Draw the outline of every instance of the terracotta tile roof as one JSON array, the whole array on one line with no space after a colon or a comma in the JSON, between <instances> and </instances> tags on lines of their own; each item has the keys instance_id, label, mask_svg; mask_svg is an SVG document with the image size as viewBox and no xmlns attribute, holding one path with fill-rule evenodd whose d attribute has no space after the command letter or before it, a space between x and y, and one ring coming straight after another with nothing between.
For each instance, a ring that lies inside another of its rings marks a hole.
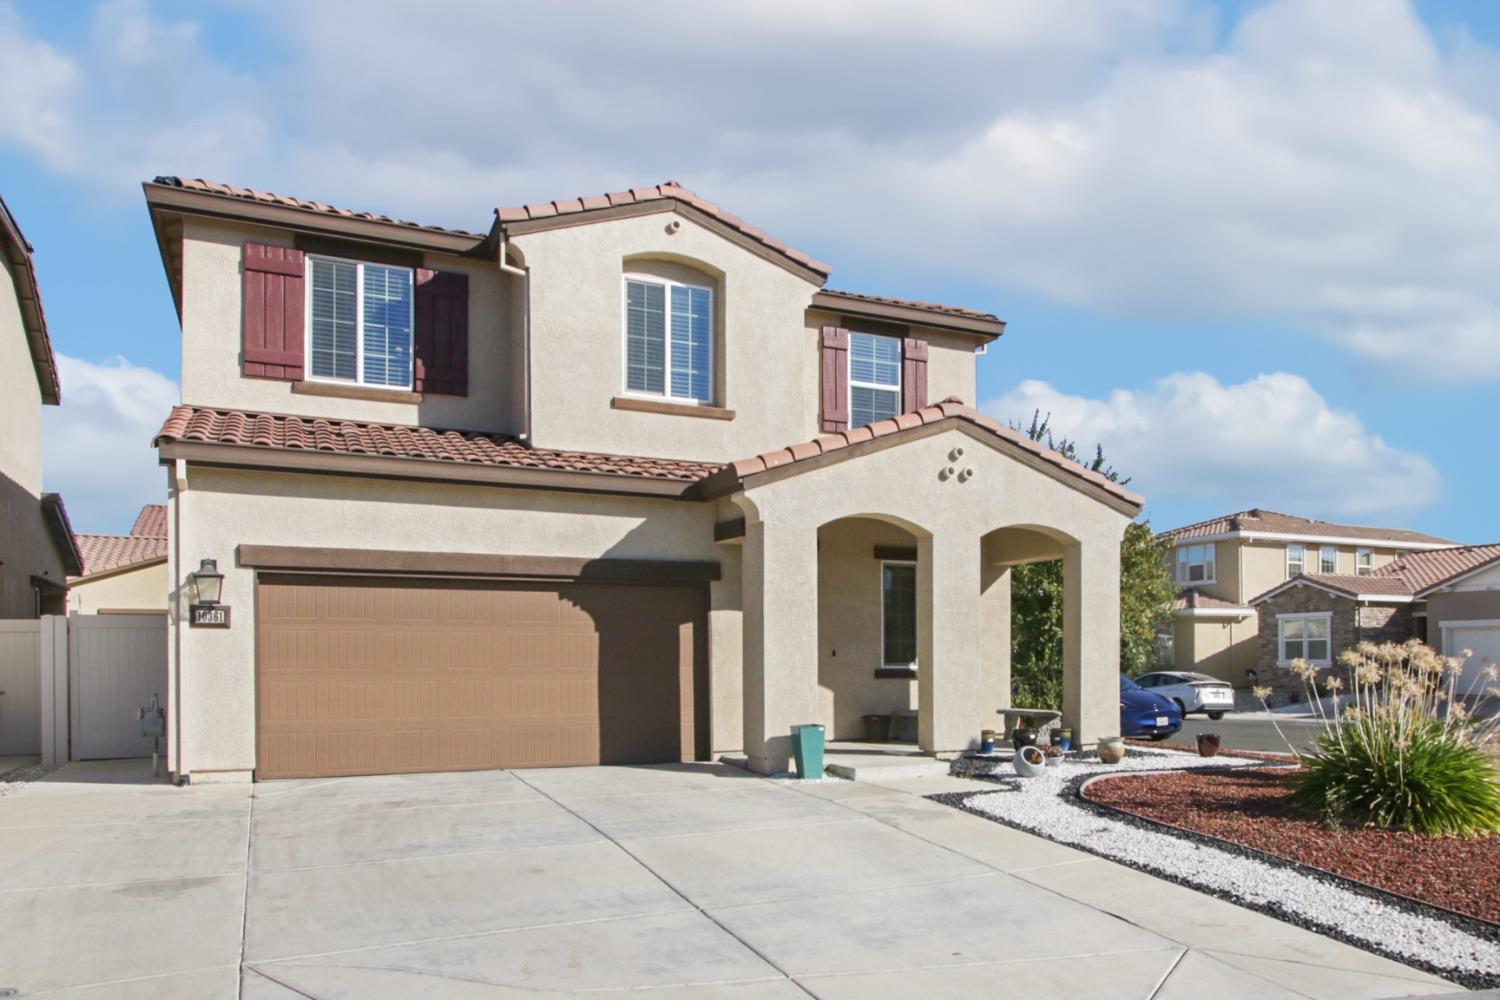
<instances>
[{"instance_id":1,"label":"terracotta tile roof","mask_svg":"<svg viewBox=\"0 0 1500 1000\"><path fill-rule=\"evenodd\" d=\"M1367 582L1376 579L1397 578L1408 585L1413 593L1421 593L1500 559L1500 543L1468 546L1415 553L1376 569L1371 575L1360 579Z\"/></svg>"},{"instance_id":2,"label":"terracotta tile roof","mask_svg":"<svg viewBox=\"0 0 1500 1000\"><path fill-rule=\"evenodd\" d=\"M84 534L75 536L83 559L84 575L89 576L163 559L167 556L167 539L163 537L150 537L133 534L127 535L93 535Z\"/></svg>"},{"instance_id":3,"label":"terracotta tile roof","mask_svg":"<svg viewBox=\"0 0 1500 1000\"><path fill-rule=\"evenodd\" d=\"M298 209L314 213L348 219L383 223L430 232L472 237L477 241L486 239L486 234L417 223L379 214L340 208L314 201L194 178L185 178L174 176L157 176L152 183L235 199Z\"/></svg>"},{"instance_id":4,"label":"terracotta tile roof","mask_svg":"<svg viewBox=\"0 0 1500 1000\"><path fill-rule=\"evenodd\" d=\"M707 463L595 453L537 449L509 436L411 426L378 424L178 405L174 408L155 439L156 445L177 441L259 448L391 457L421 461L459 463L510 468L589 473L636 478L694 482L716 471L721 466Z\"/></svg>"},{"instance_id":5,"label":"terracotta tile roof","mask_svg":"<svg viewBox=\"0 0 1500 1000\"><path fill-rule=\"evenodd\" d=\"M497 221L502 230L509 224L590 212L627 205L666 199L672 199L696 209L795 262L826 277L831 271L831 267L773 237L682 186L676 180L669 180L658 185L605 194L509 207L496 208Z\"/></svg>"},{"instance_id":6,"label":"terracotta tile roof","mask_svg":"<svg viewBox=\"0 0 1500 1000\"><path fill-rule=\"evenodd\" d=\"M148 504L143 506L129 534L134 536L158 537L163 538L167 537L167 518L168 506L164 504Z\"/></svg>"},{"instance_id":7,"label":"terracotta tile roof","mask_svg":"<svg viewBox=\"0 0 1500 1000\"><path fill-rule=\"evenodd\" d=\"M60 383L55 355L49 333L33 259L34 248L26 239L4 199L0 196L0 258L8 265L20 309L22 322L43 402L54 405L60 403Z\"/></svg>"},{"instance_id":8,"label":"terracotta tile roof","mask_svg":"<svg viewBox=\"0 0 1500 1000\"><path fill-rule=\"evenodd\" d=\"M1395 544L1452 545L1457 544L1445 539L1414 531L1341 524L1280 513L1260 508L1254 508L1162 532L1161 537L1175 540L1218 535L1236 531L1245 531L1385 541Z\"/></svg>"},{"instance_id":9,"label":"terracotta tile roof","mask_svg":"<svg viewBox=\"0 0 1500 1000\"><path fill-rule=\"evenodd\" d=\"M1242 605L1205 594L1195 588L1186 588L1179 592L1172 604L1173 610L1192 610L1243 609Z\"/></svg>"},{"instance_id":10,"label":"terracotta tile roof","mask_svg":"<svg viewBox=\"0 0 1500 1000\"><path fill-rule=\"evenodd\" d=\"M1104 476L1095 472L964 404L954 396L938 404L852 430L836 433L732 463L715 478L723 481L707 484L712 495L726 494L747 479L776 468L809 460L851 445L900 433L948 419L955 419L981 428L1010 445L1021 449L1081 482L1102 490L1138 508L1145 500Z\"/></svg>"},{"instance_id":11,"label":"terracotta tile roof","mask_svg":"<svg viewBox=\"0 0 1500 1000\"><path fill-rule=\"evenodd\" d=\"M1364 576L1344 574L1306 574L1272 588L1252 601L1257 603L1297 582L1318 585L1352 596L1399 597L1420 597L1454 579L1492 563L1500 562L1500 543L1475 546L1455 547L1415 553L1385 565Z\"/></svg>"},{"instance_id":12,"label":"terracotta tile roof","mask_svg":"<svg viewBox=\"0 0 1500 1000\"><path fill-rule=\"evenodd\" d=\"M995 314L956 306L937 304L916 300L912 300L830 289L822 289L819 294L826 297L833 297L855 301L909 308L967 319L973 319L999 323L999 317Z\"/></svg>"}]
</instances>

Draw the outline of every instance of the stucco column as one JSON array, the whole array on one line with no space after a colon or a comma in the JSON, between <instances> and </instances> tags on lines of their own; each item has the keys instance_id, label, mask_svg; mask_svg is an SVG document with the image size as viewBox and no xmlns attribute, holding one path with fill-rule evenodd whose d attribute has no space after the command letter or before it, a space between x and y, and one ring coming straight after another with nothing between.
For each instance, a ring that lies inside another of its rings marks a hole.
<instances>
[{"instance_id":1,"label":"stucco column","mask_svg":"<svg viewBox=\"0 0 1500 1000\"><path fill-rule=\"evenodd\" d=\"M919 737L921 747L932 754L967 749L976 743L986 712L993 714L994 707L986 708L981 655L980 547L978 539L950 531L922 538L918 541L918 641Z\"/></svg>"},{"instance_id":2,"label":"stucco column","mask_svg":"<svg viewBox=\"0 0 1500 1000\"><path fill-rule=\"evenodd\" d=\"M1119 734L1118 692L1119 658L1119 590L1120 556L1118 542L1092 542L1067 546L1064 559L1064 672L1063 724L1074 729L1075 745Z\"/></svg>"},{"instance_id":3,"label":"stucco column","mask_svg":"<svg viewBox=\"0 0 1500 1000\"><path fill-rule=\"evenodd\" d=\"M986 562L981 569L980 652L983 676L984 710L988 714L1011 706L1011 663L1012 651L1011 604L1011 568ZM1001 728L1001 718L995 714L983 728Z\"/></svg>"},{"instance_id":4,"label":"stucco column","mask_svg":"<svg viewBox=\"0 0 1500 1000\"><path fill-rule=\"evenodd\" d=\"M710 584L710 604L708 618L709 640L709 662L710 748L714 760L721 754L743 750L744 691L742 662L743 652L741 551L739 545L720 545L722 578Z\"/></svg>"},{"instance_id":5,"label":"stucco column","mask_svg":"<svg viewBox=\"0 0 1500 1000\"><path fill-rule=\"evenodd\" d=\"M816 722L818 649L817 620L817 537L815 528L748 519L742 552L743 610L744 748L750 767L761 774L789 771L792 752L790 726Z\"/></svg>"}]
</instances>

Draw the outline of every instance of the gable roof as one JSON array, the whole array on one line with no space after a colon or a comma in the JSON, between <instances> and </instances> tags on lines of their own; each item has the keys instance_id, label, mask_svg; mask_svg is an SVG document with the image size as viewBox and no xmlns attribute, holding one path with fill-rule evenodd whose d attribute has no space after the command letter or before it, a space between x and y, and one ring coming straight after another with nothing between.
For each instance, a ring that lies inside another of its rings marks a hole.
<instances>
[{"instance_id":1,"label":"gable roof","mask_svg":"<svg viewBox=\"0 0 1500 1000\"><path fill-rule=\"evenodd\" d=\"M533 232L656 212L683 211L727 235L739 236L752 249L777 262L793 265L789 269L821 286L831 272L831 267L794 248L685 188L674 179L657 185L603 194L495 209L496 229L506 237Z\"/></svg>"},{"instance_id":2,"label":"gable roof","mask_svg":"<svg viewBox=\"0 0 1500 1000\"><path fill-rule=\"evenodd\" d=\"M133 536L157 537L166 538L168 533L168 506L164 504L148 504L143 506L129 534Z\"/></svg>"},{"instance_id":3,"label":"gable roof","mask_svg":"<svg viewBox=\"0 0 1500 1000\"><path fill-rule=\"evenodd\" d=\"M1388 600L1400 602L1423 598L1446 585L1492 564L1500 563L1500 543L1475 546L1453 547L1410 554L1383 566L1364 576L1344 574L1303 574L1276 586L1253 599L1251 605L1262 603L1292 587L1306 585L1358 600Z\"/></svg>"},{"instance_id":4,"label":"gable roof","mask_svg":"<svg viewBox=\"0 0 1500 1000\"><path fill-rule=\"evenodd\" d=\"M50 338L33 259L34 248L26 239L4 199L0 195L0 255L6 262L18 298L22 322L43 403L57 406L60 401L60 383L55 355Z\"/></svg>"},{"instance_id":5,"label":"gable roof","mask_svg":"<svg viewBox=\"0 0 1500 1000\"><path fill-rule=\"evenodd\" d=\"M185 404L173 408L154 441L165 459L187 448L182 457L213 458L216 452L227 462L293 470L329 471L322 466L327 459L339 459L338 470L399 478L444 479L563 489L679 495L719 468L718 464L598 453L540 449L507 435L199 407Z\"/></svg>"},{"instance_id":6,"label":"gable roof","mask_svg":"<svg viewBox=\"0 0 1500 1000\"><path fill-rule=\"evenodd\" d=\"M76 536L82 557L84 573L78 578L84 579L125 569L162 562L167 558L167 538L135 535L83 535Z\"/></svg>"},{"instance_id":7,"label":"gable roof","mask_svg":"<svg viewBox=\"0 0 1500 1000\"><path fill-rule=\"evenodd\" d=\"M1430 548L1455 546L1455 542L1435 536L1408 530L1342 524L1271 511L1263 508L1253 508L1162 532L1159 537L1176 541L1192 539L1209 539L1264 536L1273 537L1293 536L1297 538L1359 541Z\"/></svg>"},{"instance_id":8,"label":"gable roof","mask_svg":"<svg viewBox=\"0 0 1500 1000\"><path fill-rule=\"evenodd\" d=\"M1240 604L1208 595L1195 588L1183 588L1174 599L1171 606L1174 612L1199 613L1209 617L1218 613L1222 617L1234 617L1236 612L1240 617L1253 613L1252 609Z\"/></svg>"},{"instance_id":9,"label":"gable roof","mask_svg":"<svg viewBox=\"0 0 1500 1000\"><path fill-rule=\"evenodd\" d=\"M899 437L942 422L973 428L980 436L1012 454L1035 461L1043 471L1073 486L1089 491L1137 514L1145 500L1101 474L1037 442L966 405L954 396L938 404L852 430L839 432L731 463L704 481L703 490L706 496L721 496L753 486L757 478L785 467L810 462L846 448L882 439Z\"/></svg>"}]
</instances>

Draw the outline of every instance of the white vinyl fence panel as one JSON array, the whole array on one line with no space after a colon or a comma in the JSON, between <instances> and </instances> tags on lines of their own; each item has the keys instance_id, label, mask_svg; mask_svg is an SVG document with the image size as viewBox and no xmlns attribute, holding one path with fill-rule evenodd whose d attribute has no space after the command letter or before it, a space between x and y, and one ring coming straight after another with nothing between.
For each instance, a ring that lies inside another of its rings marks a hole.
<instances>
[{"instance_id":1,"label":"white vinyl fence panel","mask_svg":"<svg viewBox=\"0 0 1500 1000\"><path fill-rule=\"evenodd\" d=\"M0 620L0 756L38 754L40 748L39 622L35 620Z\"/></svg>"},{"instance_id":2,"label":"white vinyl fence panel","mask_svg":"<svg viewBox=\"0 0 1500 1000\"><path fill-rule=\"evenodd\" d=\"M167 632L165 615L70 615L68 621L69 669L73 760L151 756L154 741L141 735L141 725L136 712L157 696L164 705L167 695Z\"/></svg>"}]
</instances>

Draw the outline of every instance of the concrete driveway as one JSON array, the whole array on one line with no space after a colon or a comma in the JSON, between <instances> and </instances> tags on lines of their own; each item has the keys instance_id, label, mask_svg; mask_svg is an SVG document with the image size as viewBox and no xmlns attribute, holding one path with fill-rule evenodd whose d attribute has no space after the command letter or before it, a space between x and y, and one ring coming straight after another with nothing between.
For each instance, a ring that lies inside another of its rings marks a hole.
<instances>
[{"instance_id":1,"label":"concrete driveway","mask_svg":"<svg viewBox=\"0 0 1500 1000\"><path fill-rule=\"evenodd\" d=\"M951 779L796 785L771 783L722 766L578 769L382 777L177 789L142 781L141 764L122 763L71 766L0 798L0 982L26 996L279 1000L299 998L532 998L598 991L685 998L968 997L1011 984L1030 995L1161 998L1372 998L1453 991L1442 981L1257 914L925 800L917 794L964 787Z\"/></svg>"}]
</instances>

